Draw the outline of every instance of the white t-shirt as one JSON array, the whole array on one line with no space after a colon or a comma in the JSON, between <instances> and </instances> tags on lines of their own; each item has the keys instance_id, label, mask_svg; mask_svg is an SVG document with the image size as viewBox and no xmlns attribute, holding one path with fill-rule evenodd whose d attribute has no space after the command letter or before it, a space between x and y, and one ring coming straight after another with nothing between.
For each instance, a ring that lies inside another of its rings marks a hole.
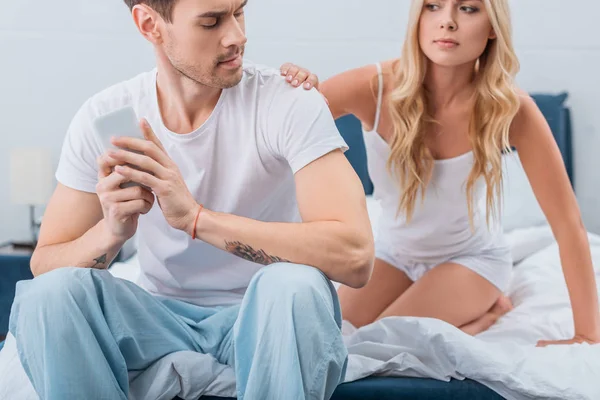
<instances>
[{"instance_id":1,"label":"white t-shirt","mask_svg":"<svg viewBox=\"0 0 600 400\"><path fill-rule=\"evenodd\" d=\"M165 128L159 111L156 92L156 70L142 74L130 80L108 88L87 101L75 116L66 136L56 176L61 184L77 190L94 193L97 180L96 158L103 153L101 141L94 133L92 123L95 118L125 106L132 106L139 118L146 117L178 168L195 200L212 210L269 222L299 222L300 218L296 199L294 174L316 159L336 149L346 150L347 146L336 128L333 118L323 98L317 91L291 87L280 75L278 70L245 63L242 81L233 88L223 90L213 113L201 127L189 134L176 134ZM138 254L141 270L139 284L152 293L205 306L228 305L240 302L253 275L263 266L245 260L198 240L193 241L189 235L168 225L157 203L147 215L141 216L138 229Z\"/></svg>"}]
</instances>

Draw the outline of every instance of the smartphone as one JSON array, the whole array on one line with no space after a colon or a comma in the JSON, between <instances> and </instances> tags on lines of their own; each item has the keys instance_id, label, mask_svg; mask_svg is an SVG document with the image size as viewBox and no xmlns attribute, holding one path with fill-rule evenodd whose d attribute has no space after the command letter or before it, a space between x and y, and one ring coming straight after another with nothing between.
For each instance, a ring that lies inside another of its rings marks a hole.
<instances>
[{"instance_id":1,"label":"smartphone","mask_svg":"<svg viewBox=\"0 0 600 400\"><path fill-rule=\"evenodd\" d=\"M110 141L111 137L120 136L135 137L133 138L145 139L139 126L139 122L133 107L125 107L99 117L93 121L93 126L96 133L101 141L105 151L115 147Z\"/></svg>"},{"instance_id":2,"label":"smartphone","mask_svg":"<svg viewBox=\"0 0 600 400\"><path fill-rule=\"evenodd\" d=\"M139 122L133 107L125 107L96 118L93 122L93 127L96 134L100 140L105 151L109 149L117 148L111 142L111 137L131 137L145 140L142 132L139 126ZM133 182L128 182L121 185L122 188L134 186L141 186L149 190L146 186ZM129 165L133 168L140 169L137 166ZM128 151L137 152L129 149L122 149Z\"/></svg>"}]
</instances>

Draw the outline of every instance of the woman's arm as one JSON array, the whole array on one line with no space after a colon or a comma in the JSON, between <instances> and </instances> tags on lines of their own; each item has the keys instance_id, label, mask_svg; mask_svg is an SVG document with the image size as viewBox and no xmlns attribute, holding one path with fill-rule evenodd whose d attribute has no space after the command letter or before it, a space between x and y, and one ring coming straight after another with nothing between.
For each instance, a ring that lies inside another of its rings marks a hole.
<instances>
[{"instance_id":1,"label":"woman's arm","mask_svg":"<svg viewBox=\"0 0 600 400\"><path fill-rule=\"evenodd\" d=\"M333 117L336 119L349 114L353 114L368 128L373 126L376 112L378 85L376 66L372 64L340 73L320 83L316 75L305 69L290 63L286 63L280 67L282 75L294 86L308 84L308 88L316 87L326 99ZM395 60L391 60L382 63L384 78L390 75Z\"/></svg>"},{"instance_id":2,"label":"woman's arm","mask_svg":"<svg viewBox=\"0 0 600 400\"><path fill-rule=\"evenodd\" d=\"M373 125L376 112L378 83L376 78L377 70L373 64L359 68L350 70L333 76L322 83L319 90L328 100L329 107L335 119L349 114L353 114L366 125Z\"/></svg>"},{"instance_id":3,"label":"woman's arm","mask_svg":"<svg viewBox=\"0 0 600 400\"><path fill-rule=\"evenodd\" d=\"M559 150L547 122L532 98L526 95L521 95L522 106L511 128L511 143L517 150L524 169L537 199L550 225L559 246L561 262L570 298L574 319L575 337L569 340L555 341L541 341L538 345L581 343L579 342L600 343L600 315L595 277L586 230L582 221L580 211Z\"/></svg>"}]
</instances>

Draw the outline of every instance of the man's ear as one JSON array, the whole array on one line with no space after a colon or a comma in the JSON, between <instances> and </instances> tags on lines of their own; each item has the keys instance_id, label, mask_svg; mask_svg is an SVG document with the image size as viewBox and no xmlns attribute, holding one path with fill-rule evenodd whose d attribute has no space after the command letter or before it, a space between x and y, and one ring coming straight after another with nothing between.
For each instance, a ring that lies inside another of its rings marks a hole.
<instances>
[{"instance_id":1,"label":"man's ear","mask_svg":"<svg viewBox=\"0 0 600 400\"><path fill-rule=\"evenodd\" d=\"M162 34L159 28L162 19L158 13L150 7L144 4L138 4L132 8L132 16L135 24L138 30L142 35L145 38L153 44L160 44L162 41Z\"/></svg>"}]
</instances>

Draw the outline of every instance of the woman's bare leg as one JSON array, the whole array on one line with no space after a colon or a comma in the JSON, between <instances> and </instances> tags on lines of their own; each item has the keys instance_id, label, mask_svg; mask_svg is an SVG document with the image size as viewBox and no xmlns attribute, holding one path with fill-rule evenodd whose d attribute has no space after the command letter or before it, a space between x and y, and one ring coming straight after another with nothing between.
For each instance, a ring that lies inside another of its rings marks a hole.
<instances>
[{"instance_id":1,"label":"woman's bare leg","mask_svg":"<svg viewBox=\"0 0 600 400\"><path fill-rule=\"evenodd\" d=\"M501 295L492 308L484 315L474 321L460 327L461 330L473 336L485 331L497 322L498 319L513 309L512 304L509 298L504 295Z\"/></svg>"},{"instance_id":2,"label":"woman's bare leg","mask_svg":"<svg viewBox=\"0 0 600 400\"><path fill-rule=\"evenodd\" d=\"M353 289L346 286L340 287L338 291L342 312L343 318L351 323L357 328L372 323L386 308L400 297L413 283L405 273L380 259L376 259L372 276L368 284L364 287L360 289Z\"/></svg>"},{"instance_id":3,"label":"woman's bare leg","mask_svg":"<svg viewBox=\"0 0 600 400\"><path fill-rule=\"evenodd\" d=\"M497 308L492 308L500 298L501 291L480 275L462 265L451 263L446 263L438 266L429 271L420 279L412 285L380 314L377 319L393 316L410 316L436 318L447 322L466 331L471 334L476 334L488 328L500 317L493 319L493 315L483 318L490 311L499 312L505 309L503 301Z\"/></svg>"}]
</instances>

